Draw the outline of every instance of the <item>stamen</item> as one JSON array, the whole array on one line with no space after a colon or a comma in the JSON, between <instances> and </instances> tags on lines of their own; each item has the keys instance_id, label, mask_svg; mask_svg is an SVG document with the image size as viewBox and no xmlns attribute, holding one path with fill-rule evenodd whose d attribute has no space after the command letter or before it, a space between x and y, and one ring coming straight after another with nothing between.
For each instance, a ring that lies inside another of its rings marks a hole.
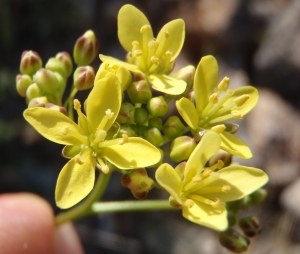
<instances>
[{"instance_id":1,"label":"stamen","mask_svg":"<svg viewBox=\"0 0 300 254\"><path fill-rule=\"evenodd\" d=\"M121 140L120 140L119 144L121 145L127 143L128 143L128 135L126 134L122 134L123 139Z\"/></svg>"},{"instance_id":2,"label":"stamen","mask_svg":"<svg viewBox=\"0 0 300 254\"><path fill-rule=\"evenodd\" d=\"M61 130L61 134L66 135L67 135L69 130L69 126L63 126Z\"/></svg>"},{"instance_id":3,"label":"stamen","mask_svg":"<svg viewBox=\"0 0 300 254\"><path fill-rule=\"evenodd\" d=\"M94 145L96 143L103 142L105 140L107 133L105 130L100 129L99 131L98 129L94 142L93 140ZM93 145L92 143L91 145Z\"/></svg>"},{"instance_id":4,"label":"stamen","mask_svg":"<svg viewBox=\"0 0 300 254\"><path fill-rule=\"evenodd\" d=\"M221 204L220 200L218 197L216 200L211 202L211 206L215 208L219 207Z\"/></svg>"},{"instance_id":5,"label":"stamen","mask_svg":"<svg viewBox=\"0 0 300 254\"><path fill-rule=\"evenodd\" d=\"M169 57L174 55L174 52L170 50L169 50L165 52L166 56L168 56Z\"/></svg>"},{"instance_id":6,"label":"stamen","mask_svg":"<svg viewBox=\"0 0 300 254\"><path fill-rule=\"evenodd\" d=\"M186 199L183 203L183 206L185 206L189 208L192 208L194 205L194 201L190 199Z\"/></svg>"},{"instance_id":7,"label":"stamen","mask_svg":"<svg viewBox=\"0 0 300 254\"><path fill-rule=\"evenodd\" d=\"M157 65L161 64L159 63L161 62L159 58L155 56L152 56L150 59L153 64Z\"/></svg>"},{"instance_id":8,"label":"stamen","mask_svg":"<svg viewBox=\"0 0 300 254\"><path fill-rule=\"evenodd\" d=\"M242 95L238 97L235 99L234 100L235 103L238 107L243 105L250 97L248 94L243 94L245 95Z\"/></svg>"},{"instance_id":9,"label":"stamen","mask_svg":"<svg viewBox=\"0 0 300 254\"><path fill-rule=\"evenodd\" d=\"M105 129L105 127L108 121L112 119L114 115L114 112L113 112L109 109L108 108L105 112L106 115L103 117L98 127L96 132L99 132L97 131Z\"/></svg>"},{"instance_id":10,"label":"stamen","mask_svg":"<svg viewBox=\"0 0 300 254\"><path fill-rule=\"evenodd\" d=\"M108 117L109 120L113 118L114 114L115 113L110 110L112 109L107 109L105 112Z\"/></svg>"},{"instance_id":11,"label":"stamen","mask_svg":"<svg viewBox=\"0 0 300 254\"><path fill-rule=\"evenodd\" d=\"M217 93L213 93L209 98L209 101L213 103L213 104L217 104L218 102L218 97Z\"/></svg>"},{"instance_id":12,"label":"stamen","mask_svg":"<svg viewBox=\"0 0 300 254\"><path fill-rule=\"evenodd\" d=\"M208 177L208 175L209 177L212 172L213 171L207 168L200 174L205 178Z\"/></svg>"},{"instance_id":13,"label":"stamen","mask_svg":"<svg viewBox=\"0 0 300 254\"><path fill-rule=\"evenodd\" d=\"M106 165L102 166L101 165L101 170L104 174L108 174L109 172L109 167Z\"/></svg>"},{"instance_id":14,"label":"stamen","mask_svg":"<svg viewBox=\"0 0 300 254\"><path fill-rule=\"evenodd\" d=\"M144 33L150 30L151 29L150 25L143 25L140 30L140 33Z\"/></svg>"},{"instance_id":15,"label":"stamen","mask_svg":"<svg viewBox=\"0 0 300 254\"><path fill-rule=\"evenodd\" d=\"M231 114L232 114L234 118L241 119L245 118L244 117L244 116L241 112L237 110L233 110L232 112L231 110Z\"/></svg>"},{"instance_id":16,"label":"stamen","mask_svg":"<svg viewBox=\"0 0 300 254\"><path fill-rule=\"evenodd\" d=\"M229 185L226 185L222 186L222 192L226 193L227 194L230 192L231 188Z\"/></svg>"},{"instance_id":17,"label":"stamen","mask_svg":"<svg viewBox=\"0 0 300 254\"><path fill-rule=\"evenodd\" d=\"M141 50L137 50L139 49L135 50L132 52L133 57L138 57L143 55L143 51Z\"/></svg>"},{"instance_id":18,"label":"stamen","mask_svg":"<svg viewBox=\"0 0 300 254\"><path fill-rule=\"evenodd\" d=\"M229 86L230 79L228 77L224 77L220 83L218 85L218 87L217 85L218 90L223 91L227 91L227 90Z\"/></svg>"},{"instance_id":19,"label":"stamen","mask_svg":"<svg viewBox=\"0 0 300 254\"><path fill-rule=\"evenodd\" d=\"M74 102L74 109L77 111L81 109L81 104L78 99L74 99L73 104Z\"/></svg>"},{"instance_id":20,"label":"stamen","mask_svg":"<svg viewBox=\"0 0 300 254\"><path fill-rule=\"evenodd\" d=\"M132 45L134 48L138 48L139 46L139 42L138 41L134 41L133 40Z\"/></svg>"},{"instance_id":21,"label":"stamen","mask_svg":"<svg viewBox=\"0 0 300 254\"><path fill-rule=\"evenodd\" d=\"M151 48L156 48L158 44L156 40L154 38L148 43L148 47Z\"/></svg>"},{"instance_id":22,"label":"stamen","mask_svg":"<svg viewBox=\"0 0 300 254\"><path fill-rule=\"evenodd\" d=\"M215 208L217 208L221 203L219 198L218 198L214 201L215 200L211 200L202 196L197 195L193 194L190 194L189 197L190 198L197 201L201 202L205 204L210 205Z\"/></svg>"},{"instance_id":23,"label":"stamen","mask_svg":"<svg viewBox=\"0 0 300 254\"><path fill-rule=\"evenodd\" d=\"M81 165L85 162L83 161L80 154L76 155L74 158L75 162Z\"/></svg>"},{"instance_id":24,"label":"stamen","mask_svg":"<svg viewBox=\"0 0 300 254\"><path fill-rule=\"evenodd\" d=\"M222 160L218 160L217 163L207 168L211 170L211 171L215 171L216 169L220 169L224 166L224 162Z\"/></svg>"},{"instance_id":25,"label":"stamen","mask_svg":"<svg viewBox=\"0 0 300 254\"><path fill-rule=\"evenodd\" d=\"M166 38L168 38L170 34L169 33L167 30L164 30L163 32Z\"/></svg>"}]
</instances>

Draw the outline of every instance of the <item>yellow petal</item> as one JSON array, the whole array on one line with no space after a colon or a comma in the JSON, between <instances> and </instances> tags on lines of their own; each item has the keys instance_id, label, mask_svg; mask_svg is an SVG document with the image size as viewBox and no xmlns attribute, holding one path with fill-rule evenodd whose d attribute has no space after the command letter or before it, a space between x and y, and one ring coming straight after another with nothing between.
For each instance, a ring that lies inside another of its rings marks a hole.
<instances>
[{"instance_id":1,"label":"yellow petal","mask_svg":"<svg viewBox=\"0 0 300 254\"><path fill-rule=\"evenodd\" d=\"M232 102L238 97L242 95L247 94L250 96L249 98L242 106L238 107L236 106L231 109L234 110L238 110L244 115L248 113L257 103L259 98L259 93L257 89L252 86L243 86L245 87L241 87L234 90L234 94L224 103L224 106L231 103Z\"/></svg>"},{"instance_id":2,"label":"yellow petal","mask_svg":"<svg viewBox=\"0 0 300 254\"><path fill-rule=\"evenodd\" d=\"M24 111L24 118L43 136L51 141L59 144L80 146L84 140L86 141L82 131L72 120L65 115L57 111L50 109L37 107L35 108L29 108Z\"/></svg>"},{"instance_id":3,"label":"yellow petal","mask_svg":"<svg viewBox=\"0 0 300 254\"><path fill-rule=\"evenodd\" d=\"M194 105L189 99L185 98L181 98L180 100L176 101L176 106L179 113L183 119L190 128L194 130L198 128L199 117Z\"/></svg>"},{"instance_id":4,"label":"yellow petal","mask_svg":"<svg viewBox=\"0 0 300 254\"><path fill-rule=\"evenodd\" d=\"M202 112L206 105L207 105L209 97L213 92L214 88L217 86L218 82L218 64L216 60L213 56L209 55L209 56L202 57L198 65L195 73L194 86L196 106L198 112Z\"/></svg>"},{"instance_id":5,"label":"yellow petal","mask_svg":"<svg viewBox=\"0 0 300 254\"><path fill-rule=\"evenodd\" d=\"M159 45L157 51L161 54L165 54L165 52L169 51L173 53L172 57L170 58L170 62L174 61L176 59L180 52L182 48L184 42L185 34L185 24L183 20L181 19L177 19L170 22L163 26L163 27L160 31L157 37L157 41ZM169 34L167 35L167 37L165 33Z\"/></svg>"},{"instance_id":6,"label":"yellow petal","mask_svg":"<svg viewBox=\"0 0 300 254\"><path fill-rule=\"evenodd\" d=\"M203 180L203 188L196 192L195 194L202 195L207 198L212 199L219 198L223 202L233 201L244 197L245 196L250 194L256 190L260 188L268 182L268 178L267 174L263 171L256 168L237 165L233 165L222 169L218 171L219 177L210 182L210 177ZM230 189L229 193L220 192L216 193L204 194L202 193L205 187L212 187L217 186L221 187L225 185L229 185Z\"/></svg>"},{"instance_id":7,"label":"yellow petal","mask_svg":"<svg viewBox=\"0 0 300 254\"><path fill-rule=\"evenodd\" d=\"M87 117L92 126L94 132L96 131L98 126L105 115L107 110L110 109L114 114L112 118L108 122L105 126L105 130L108 130L113 123L118 114L120 108L122 97L121 87L118 80L117 76L115 74L108 72L105 78L100 79L95 84L86 101L86 109Z\"/></svg>"},{"instance_id":8,"label":"yellow petal","mask_svg":"<svg viewBox=\"0 0 300 254\"><path fill-rule=\"evenodd\" d=\"M252 153L250 149L247 145L247 144L232 134L227 132L222 132L220 135L222 139L221 145L221 149L222 149L232 154L245 159L248 159L252 157Z\"/></svg>"},{"instance_id":9,"label":"yellow petal","mask_svg":"<svg viewBox=\"0 0 300 254\"><path fill-rule=\"evenodd\" d=\"M73 206L79 202L89 194L92 189L94 185L95 175L95 159L90 152L90 154L85 160L83 164L79 164L75 162L75 158L71 159L64 167L61 171L58 178L56 187L55 196L56 202L59 207L65 209Z\"/></svg>"},{"instance_id":10,"label":"yellow petal","mask_svg":"<svg viewBox=\"0 0 300 254\"><path fill-rule=\"evenodd\" d=\"M140 72L139 68L135 65L127 63L112 57L108 56L107 56L100 54L100 58L102 62L106 63L115 64L121 66L130 71L135 73ZM98 77L99 79L100 73L97 72L97 74L95 78L95 82L96 81Z\"/></svg>"},{"instance_id":11,"label":"yellow petal","mask_svg":"<svg viewBox=\"0 0 300 254\"><path fill-rule=\"evenodd\" d=\"M150 23L146 17L142 12L132 5L126 4L120 10L118 16L118 37L120 42L124 49L128 52L130 52L132 48L132 42L134 41L138 41L141 46L143 45L143 35L140 31L141 27L145 25L149 25L151 27ZM147 43L153 38L153 33L151 28L148 32L151 38Z\"/></svg>"},{"instance_id":12,"label":"yellow petal","mask_svg":"<svg viewBox=\"0 0 300 254\"><path fill-rule=\"evenodd\" d=\"M181 200L179 195L181 191L182 187L182 184L180 179L174 168L170 165L166 163L164 163L157 168L155 175L155 177L157 181L165 190L169 192L172 197L180 204L181 204Z\"/></svg>"},{"instance_id":13,"label":"yellow petal","mask_svg":"<svg viewBox=\"0 0 300 254\"><path fill-rule=\"evenodd\" d=\"M151 76L150 74L149 80L152 85L153 89L154 89L161 92L172 95L177 95L182 94L185 90L186 86L186 82L182 80L178 80L178 79L165 75L153 74Z\"/></svg>"},{"instance_id":14,"label":"yellow petal","mask_svg":"<svg viewBox=\"0 0 300 254\"><path fill-rule=\"evenodd\" d=\"M184 173L184 179L185 183L188 183L191 179L202 171L205 165L212 156L216 154L216 153L220 148L221 139L219 135L216 133L212 131L207 131L209 132L205 133L203 137L194 150L190 156L187 162Z\"/></svg>"},{"instance_id":15,"label":"yellow petal","mask_svg":"<svg viewBox=\"0 0 300 254\"><path fill-rule=\"evenodd\" d=\"M228 225L227 216L227 212L224 206L220 205L219 207L215 208L214 208L210 205L209 205L196 201L192 200L194 201L194 205L190 208L185 206L183 208L183 216L187 219L197 224L204 225L202 226L208 227L217 231L223 231L227 229Z\"/></svg>"},{"instance_id":16,"label":"yellow petal","mask_svg":"<svg viewBox=\"0 0 300 254\"><path fill-rule=\"evenodd\" d=\"M128 143L120 144L113 145L102 148L102 152L101 155L114 165L121 169L132 169L144 167L148 167L153 165L160 161L161 157L160 151L154 146L142 138L130 137L128 139Z\"/></svg>"}]
</instances>

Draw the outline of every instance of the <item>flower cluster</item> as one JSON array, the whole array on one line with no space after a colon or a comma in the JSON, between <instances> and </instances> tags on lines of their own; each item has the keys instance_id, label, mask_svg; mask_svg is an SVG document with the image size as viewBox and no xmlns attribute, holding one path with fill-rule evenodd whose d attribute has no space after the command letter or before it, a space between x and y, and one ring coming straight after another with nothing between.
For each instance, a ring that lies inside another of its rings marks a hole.
<instances>
[{"instance_id":1,"label":"flower cluster","mask_svg":"<svg viewBox=\"0 0 300 254\"><path fill-rule=\"evenodd\" d=\"M48 61L43 69L41 57L36 52L28 51L22 55L20 68L21 74L17 76L17 89L20 95L26 98L29 107L24 111L24 118L44 137L54 142L65 145L61 154L69 160L62 169L58 177L55 194L57 206L64 209L72 207L85 198L94 188L96 176L95 168L99 170L100 175L109 175L115 170L123 174L122 185L129 188L134 196L139 199L145 198L151 189L160 186L170 194L169 203L171 208L182 209L183 216L193 222L220 231L227 232L223 238L232 231L228 218L233 212L236 217L238 210L246 204L232 210L233 202L251 196L255 205L262 186L267 183L268 177L262 170L230 163L233 155L246 159L251 158L252 154L248 145L234 135L240 126L230 120L242 119L258 102L258 90L251 86L234 89L229 88L230 79L226 77L219 81L218 65L216 60L212 55L203 57L196 68L190 65L173 72L176 60L183 46L185 34L185 25L183 19L177 19L165 24L155 38L150 23L144 14L132 5L125 5L120 10L118 16L118 36L121 44L127 53L125 62L109 56L99 55L102 62L96 75L90 64L95 58L100 45L91 29L78 39L74 47L73 58L78 67L74 70L72 92L63 104L62 100L67 81L73 70L71 55L65 52L59 53ZM86 89L92 89L82 107L78 99L74 99L77 92ZM146 168L156 168L155 179L149 178ZM172 113L169 107L171 101L175 102L177 111ZM79 119L74 122L74 109L77 113Z\"/></svg>"}]
</instances>

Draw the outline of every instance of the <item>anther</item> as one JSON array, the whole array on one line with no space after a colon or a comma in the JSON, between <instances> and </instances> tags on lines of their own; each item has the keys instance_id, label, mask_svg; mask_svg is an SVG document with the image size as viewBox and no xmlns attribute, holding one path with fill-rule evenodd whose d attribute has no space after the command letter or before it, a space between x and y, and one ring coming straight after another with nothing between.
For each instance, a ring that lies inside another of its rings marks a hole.
<instances>
[{"instance_id":1,"label":"anther","mask_svg":"<svg viewBox=\"0 0 300 254\"><path fill-rule=\"evenodd\" d=\"M158 44L156 40L154 39L153 39L148 43L148 47L151 48L155 48L157 45Z\"/></svg>"},{"instance_id":2,"label":"anther","mask_svg":"<svg viewBox=\"0 0 300 254\"><path fill-rule=\"evenodd\" d=\"M63 126L61 130L61 134L66 135L67 135L69 130L69 126Z\"/></svg>"},{"instance_id":3,"label":"anther","mask_svg":"<svg viewBox=\"0 0 300 254\"><path fill-rule=\"evenodd\" d=\"M235 99L234 100L235 103L238 107L243 105L250 97L248 94L243 94L245 95L242 95L238 97Z\"/></svg>"},{"instance_id":4,"label":"anther","mask_svg":"<svg viewBox=\"0 0 300 254\"><path fill-rule=\"evenodd\" d=\"M164 30L163 32L166 38L168 38L170 34L169 33L167 30Z\"/></svg>"},{"instance_id":5,"label":"anther","mask_svg":"<svg viewBox=\"0 0 300 254\"><path fill-rule=\"evenodd\" d=\"M230 79L228 77L224 77L220 83L218 85L218 87L217 85L218 90L225 91L227 90L229 85Z\"/></svg>"},{"instance_id":6,"label":"anther","mask_svg":"<svg viewBox=\"0 0 300 254\"><path fill-rule=\"evenodd\" d=\"M165 52L166 56L173 56L174 54L174 52L170 50L169 50Z\"/></svg>"},{"instance_id":7,"label":"anther","mask_svg":"<svg viewBox=\"0 0 300 254\"><path fill-rule=\"evenodd\" d=\"M124 134L122 134L122 140L120 140L119 144L121 145L127 143L128 143L128 135Z\"/></svg>"},{"instance_id":8,"label":"anther","mask_svg":"<svg viewBox=\"0 0 300 254\"><path fill-rule=\"evenodd\" d=\"M101 171L105 174L109 173L109 167L106 165L102 166L101 167Z\"/></svg>"},{"instance_id":9,"label":"anther","mask_svg":"<svg viewBox=\"0 0 300 254\"><path fill-rule=\"evenodd\" d=\"M107 109L105 112L106 116L107 114L108 119L112 119L114 115L114 112L111 111L111 109Z\"/></svg>"},{"instance_id":10,"label":"anther","mask_svg":"<svg viewBox=\"0 0 300 254\"><path fill-rule=\"evenodd\" d=\"M238 110L232 110L231 113L234 117L235 118L239 119L243 119L244 115Z\"/></svg>"},{"instance_id":11,"label":"anther","mask_svg":"<svg viewBox=\"0 0 300 254\"><path fill-rule=\"evenodd\" d=\"M158 57L154 56L153 55L150 59L153 64L158 65L160 64L160 59Z\"/></svg>"},{"instance_id":12,"label":"anther","mask_svg":"<svg viewBox=\"0 0 300 254\"><path fill-rule=\"evenodd\" d=\"M74 157L75 162L81 165L83 164L83 162L79 154Z\"/></svg>"},{"instance_id":13,"label":"anther","mask_svg":"<svg viewBox=\"0 0 300 254\"><path fill-rule=\"evenodd\" d=\"M137 57L142 56L143 52L142 50L134 50L133 53L133 57Z\"/></svg>"},{"instance_id":14,"label":"anther","mask_svg":"<svg viewBox=\"0 0 300 254\"><path fill-rule=\"evenodd\" d=\"M143 33L150 30L152 28L148 25L143 25L140 30L140 33Z\"/></svg>"},{"instance_id":15,"label":"anther","mask_svg":"<svg viewBox=\"0 0 300 254\"><path fill-rule=\"evenodd\" d=\"M74 109L77 110L81 109L81 104L78 99L74 99L73 103L74 105Z\"/></svg>"},{"instance_id":16,"label":"anther","mask_svg":"<svg viewBox=\"0 0 300 254\"><path fill-rule=\"evenodd\" d=\"M226 193L227 194L230 192L231 188L229 185L226 185L222 186L222 192Z\"/></svg>"},{"instance_id":17,"label":"anther","mask_svg":"<svg viewBox=\"0 0 300 254\"><path fill-rule=\"evenodd\" d=\"M138 48L139 46L139 42L137 41L133 41L132 44L133 47Z\"/></svg>"},{"instance_id":18,"label":"anther","mask_svg":"<svg viewBox=\"0 0 300 254\"><path fill-rule=\"evenodd\" d=\"M221 203L219 198L215 199L217 200L211 202L211 206L215 208L219 207Z\"/></svg>"},{"instance_id":19,"label":"anther","mask_svg":"<svg viewBox=\"0 0 300 254\"><path fill-rule=\"evenodd\" d=\"M218 97L217 93L214 93L210 95L209 100L211 102L214 104L218 103Z\"/></svg>"}]
</instances>

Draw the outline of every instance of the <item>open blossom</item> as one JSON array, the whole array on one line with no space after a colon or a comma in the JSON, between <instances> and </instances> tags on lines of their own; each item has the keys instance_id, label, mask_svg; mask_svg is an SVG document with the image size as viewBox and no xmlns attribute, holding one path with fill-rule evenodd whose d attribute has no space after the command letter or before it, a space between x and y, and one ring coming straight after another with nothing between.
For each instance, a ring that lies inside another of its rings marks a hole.
<instances>
[{"instance_id":1,"label":"open blossom","mask_svg":"<svg viewBox=\"0 0 300 254\"><path fill-rule=\"evenodd\" d=\"M81 105L78 100L74 100L74 107L78 115L78 125L65 115L57 111L45 108L30 108L24 111L24 118L42 135L46 138L54 142L61 144L66 145L63 151L63 155L72 159L62 168L57 181L55 197L57 205L62 208L68 208L76 204L89 194L94 185L95 175L95 167L99 168L104 174L109 172L108 162L121 169L133 169L151 166L159 161L161 157L160 151L148 142L141 138L123 136L123 138L109 139L108 131L114 122L120 109L122 97L121 86L119 80L116 75L111 72L104 72L105 75L98 75L98 79L95 80L95 84L85 103L85 116L81 110Z\"/></svg>"},{"instance_id":2,"label":"open blossom","mask_svg":"<svg viewBox=\"0 0 300 254\"><path fill-rule=\"evenodd\" d=\"M208 160L219 150L221 142L221 138L216 132L208 131L203 137L189 158L186 164L183 172L176 170L168 164L163 164L156 170L156 178L159 184L169 192L171 196L169 200L172 206L182 208L183 216L187 219L195 223L220 231L226 230L228 226L227 215L227 211L224 202L233 201L242 198L263 186L268 180L268 176L261 170L256 168L234 165L222 168L224 164L219 160L214 166L206 167Z\"/></svg>"},{"instance_id":3,"label":"open blossom","mask_svg":"<svg viewBox=\"0 0 300 254\"><path fill-rule=\"evenodd\" d=\"M221 146L222 149L234 155L244 158L251 158L252 154L248 146L240 139L233 135L238 129L238 125L229 124L228 121L235 119L242 119L257 103L259 95L257 89L251 86L246 86L235 89L234 90L228 89L229 83L229 78L225 77L218 85L218 65L216 59L212 56L204 56L201 60L197 67L194 82L194 103L190 100L186 98L182 98L176 102L176 106L179 113L194 133L200 132L204 130L213 130L219 133L222 139Z\"/></svg>"},{"instance_id":4,"label":"open blossom","mask_svg":"<svg viewBox=\"0 0 300 254\"><path fill-rule=\"evenodd\" d=\"M130 71L146 78L152 85L154 89L168 94L175 95L181 94L185 91L186 83L182 80L178 80L167 75L172 71L175 63L175 60L179 54L183 45L185 34L185 25L183 19L177 19L165 24L158 34L157 38L154 38L151 26L148 20L144 14L132 5L126 4L120 10L118 16L118 34L119 40L124 49L128 52L127 58L127 62L124 62L109 56L100 55L100 59L104 62L123 66Z\"/></svg>"}]
</instances>

